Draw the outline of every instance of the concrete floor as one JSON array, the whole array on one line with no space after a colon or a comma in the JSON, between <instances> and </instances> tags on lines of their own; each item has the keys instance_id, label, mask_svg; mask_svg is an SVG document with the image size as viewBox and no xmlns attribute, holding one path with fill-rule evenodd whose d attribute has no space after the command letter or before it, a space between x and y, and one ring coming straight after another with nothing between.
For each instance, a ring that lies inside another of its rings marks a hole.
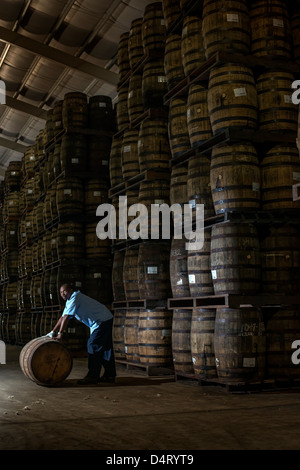
<instances>
[{"instance_id":1,"label":"concrete floor","mask_svg":"<svg viewBox=\"0 0 300 470\"><path fill-rule=\"evenodd\" d=\"M218 386L199 386L197 382L189 380L174 380L173 376L149 377L143 369L129 370L119 365L116 385L107 384L94 386L78 386L76 382L86 374L86 358L75 358L71 374L61 386L53 388L39 386L23 375L18 362L21 347L7 344L7 363L0 366L0 450L7 450L182 450L300 450L300 389L296 389L253 393L233 394Z\"/></svg>"}]
</instances>

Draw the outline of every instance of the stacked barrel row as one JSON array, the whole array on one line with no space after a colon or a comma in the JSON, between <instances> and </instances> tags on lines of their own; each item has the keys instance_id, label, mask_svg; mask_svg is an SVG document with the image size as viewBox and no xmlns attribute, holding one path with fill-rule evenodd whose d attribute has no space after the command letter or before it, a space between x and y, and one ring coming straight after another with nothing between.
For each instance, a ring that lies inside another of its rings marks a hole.
<instances>
[{"instance_id":1,"label":"stacked barrel row","mask_svg":"<svg viewBox=\"0 0 300 470\"><path fill-rule=\"evenodd\" d=\"M168 134L168 108L164 106L163 100L167 87L164 64L166 26L165 26L162 5L159 1L146 7L143 17L133 20L130 31L121 35L118 56L120 80L118 91L117 120L118 131L113 140L111 158L111 187L116 190L116 196L112 196L112 203L116 208L120 194L127 196L127 208L136 203L142 204L148 209L144 219L145 229L141 234L141 244L128 244L126 249L118 249L121 239L114 245L113 285L114 301L125 300L130 301L145 300L149 305L154 302L157 306L146 309L134 308L114 309L114 341L116 358L132 363L153 366L172 366L171 335L172 312L166 309L166 301L170 293L169 264L170 240L162 240L159 223L154 228L157 232L157 239L150 241L151 235L150 216L152 204L169 204L170 192L170 171L169 164L171 156ZM133 237L130 231L134 217L129 215L127 221L123 221L128 232L127 239L131 241ZM138 185L132 186L130 181L141 174L147 175ZM126 182L127 189L121 194L116 189ZM138 65L147 57L142 67ZM147 117L142 116L147 110Z\"/></svg>"},{"instance_id":2,"label":"stacked barrel row","mask_svg":"<svg viewBox=\"0 0 300 470\"><path fill-rule=\"evenodd\" d=\"M69 93L49 111L46 126L38 135L34 146L29 147L21 162L17 162L21 169L22 176L18 191L7 193L3 203L3 217L10 221L13 206L15 209L16 237L13 246L11 240L6 248L10 254L15 246L15 258L14 273L1 271L2 291L2 334L4 341L23 343L33 338L49 332L56 322L63 308L63 302L59 295L59 288L62 283L73 283L76 288L83 289L86 293L110 306L112 298L111 277L111 252L109 240L100 241L96 235L96 210L99 204L108 202L109 178L109 161L112 135L115 129L115 120L111 99L105 96L95 96L89 99L82 93ZM87 329L76 322L68 328L70 346L76 349L85 345ZM12 228L5 231L5 241L12 232ZM5 256L1 256L1 262L5 262Z\"/></svg>"}]
</instances>

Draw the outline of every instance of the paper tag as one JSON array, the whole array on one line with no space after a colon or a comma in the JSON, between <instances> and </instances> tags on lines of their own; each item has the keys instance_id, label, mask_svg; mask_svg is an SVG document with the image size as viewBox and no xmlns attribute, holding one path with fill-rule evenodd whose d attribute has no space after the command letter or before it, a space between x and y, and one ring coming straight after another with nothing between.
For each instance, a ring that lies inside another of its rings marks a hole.
<instances>
[{"instance_id":1,"label":"paper tag","mask_svg":"<svg viewBox=\"0 0 300 470\"><path fill-rule=\"evenodd\" d=\"M183 284L183 280L181 278L177 281L176 285L182 285Z\"/></svg>"},{"instance_id":2,"label":"paper tag","mask_svg":"<svg viewBox=\"0 0 300 470\"><path fill-rule=\"evenodd\" d=\"M68 195L72 194L72 190L70 189L64 189L64 194L68 194Z\"/></svg>"},{"instance_id":3,"label":"paper tag","mask_svg":"<svg viewBox=\"0 0 300 470\"><path fill-rule=\"evenodd\" d=\"M260 189L260 184L256 182L253 182L252 185L252 190L255 191L259 191Z\"/></svg>"},{"instance_id":4,"label":"paper tag","mask_svg":"<svg viewBox=\"0 0 300 470\"><path fill-rule=\"evenodd\" d=\"M300 172L293 172L293 180L296 181L300 181Z\"/></svg>"},{"instance_id":5,"label":"paper tag","mask_svg":"<svg viewBox=\"0 0 300 470\"><path fill-rule=\"evenodd\" d=\"M212 279L217 279L217 271L215 270L211 270Z\"/></svg>"},{"instance_id":6,"label":"paper tag","mask_svg":"<svg viewBox=\"0 0 300 470\"><path fill-rule=\"evenodd\" d=\"M191 113L190 108L188 108L187 111L187 117L189 120Z\"/></svg>"},{"instance_id":7,"label":"paper tag","mask_svg":"<svg viewBox=\"0 0 300 470\"><path fill-rule=\"evenodd\" d=\"M14 201L9 201L9 205L13 205L14 203Z\"/></svg>"},{"instance_id":8,"label":"paper tag","mask_svg":"<svg viewBox=\"0 0 300 470\"><path fill-rule=\"evenodd\" d=\"M99 105L100 108L102 108L106 107L106 103L104 102L100 102Z\"/></svg>"},{"instance_id":9,"label":"paper tag","mask_svg":"<svg viewBox=\"0 0 300 470\"><path fill-rule=\"evenodd\" d=\"M82 285L83 284L79 281L76 281L75 284L76 287L81 287Z\"/></svg>"},{"instance_id":10,"label":"paper tag","mask_svg":"<svg viewBox=\"0 0 300 470\"><path fill-rule=\"evenodd\" d=\"M255 367L255 359L254 357L252 358L243 358L243 367Z\"/></svg>"},{"instance_id":11,"label":"paper tag","mask_svg":"<svg viewBox=\"0 0 300 470\"><path fill-rule=\"evenodd\" d=\"M284 95L284 103L290 104L291 102L292 104L292 95Z\"/></svg>"},{"instance_id":12,"label":"paper tag","mask_svg":"<svg viewBox=\"0 0 300 470\"><path fill-rule=\"evenodd\" d=\"M158 267L156 266L148 266L147 269L147 274L157 274L158 272Z\"/></svg>"},{"instance_id":13,"label":"paper tag","mask_svg":"<svg viewBox=\"0 0 300 470\"><path fill-rule=\"evenodd\" d=\"M101 192L99 191L94 191L93 194L96 198L97 197L101 196Z\"/></svg>"},{"instance_id":14,"label":"paper tag","mask_svg":"<svg viewBox=\"0 0 300 470\"><path fill-rule=\"evenodd\" d=\"M157 79L158 83L163 83L167 81L166 78L166 76L158 76Z\"/></svg>"},{"instance_id":15,"label":"paper tag","mask_svg":"<svg viewBox=\"0 0 300 470\"><path fill-rule=\"evenodd\" d=\"M189 277L189 282L190 284L194 284L196 282L195 277L195 275L193 274L191 274L187 277Z\"/></svg>"},{"instance_id":16,"label":"paper tag","mask_svg":"<svg viewBox=\"0 0 300 470\"><path fill-rule=\"evenodd\" d=\"M75 241L75 237L73 236L67 236L67 241L70 242L74 242Z\"/></svg>"},{"instance_id":17,"label":"paper tag","mask_svg":"<svg viewBox=\"0 0 300 470\"><path fill-rule=\"evenodd\" d=\"M172 333L172 330L170 329L163 329L162 332L162 336L165 337L170 337Z\"/></svg>"},{"instance_id":18,"label":"paper tag","mask_svg":"<svg viewBox=\"0 0 300 470\"><path fill-rule=\"evenodd\" d=\"M61 121L56 121L55 124L56 128L57 127L61 126Z\"/></svg>"},{"instance_id":19,"label":"paper tag","mask_svg":"<svg viewBox=\"0 0 300 470\"><path fill-rule=\"evenodd\" d=\"M33 192L33 190L32 189L28 189L27 192L28 194L32 194Z\"/></svg>"},{"instance_id":20,"label":"paper tag","mask_svg":"<svg viewBox=\"0 0 300 470\"><path fill-rule=\"evenodd\" d=\"M235 97L246 96L247 94L247 92L245 88L244 87L235 89L234 90Z\"/></svg>"},{"instance_id":21,"label":"paper tag","mask_svg":"<svg viewBox=\"0 0 300 470\"><path fill-rule=\"evenodd\" d=\"M102 278L101 277L101 273L94 273L94 279Z\"/></svg>"},{"instance_id":22,"label":"paper tag","mask_svg":"<svg viewBox=\"0 0 300 470\"><path fill-rule=\"evenodd\" d=\"M14 171L11 171L11 175L14 176L18 174Z\"/></svg>"},{"instance_id":23,"label":"paper tag","mask_svg":"<svg viewBox=\"0 0 300 470\"><path fill-rule=\"evenodd\" d=\"M284 23L283 19L273 18L273 26L275 27L279 27L284 28Z\"/></svg>"},{"instance_id":24,"label":"paper tag","mask_svg":"<svg viewBox=\"0 0 300 470\"><path fill-rule=\"evenodd\" d=\"M15 231L10 231L10 233L9 231L10 235L15 235Z\"/></svg>"},{"instance_id":25,"label":"paper tag","mask_svg":"<svg viewBox=\"0 0 300 470\"><path fill-rule=\"evenodd\" d=\"M227 22L239 22L239 18L238 14L227 14Z\"/></svg>"},{"instance_id":26,"label":"paper tag","mask_svg":"<svg viewBox=\"0 0 300 470\"><path fill-rule=\"evenodd\" d=\"M131 99L133 95L133 91L130 91L128 94L128 99Z\"/></svg>"},{"instance_id":27,"label":"paper tag","mask_svg":"<svg viewBox=\"0 0 300 470\"><path fill-rule=\"evenodd\" d=\"M131 145L126 145L125 147L124 145L123 152L125 153L130 152L131 148Z\"/></svg>"},{"instance_id":28,"label":"paper tag","mask_svg":"<svg viewBox=\"0 0 300 470\"><path fill-rule=\"evenodd\" d=\"M72 164L78 164L79 163L79 159L77 158L72 158L71 161Z\"/></svg>"},{"instance_id":29,"label":"paper tag","mask_svg":"<svg viewBox=\"0 0 300 470\"><path fill-rule=\"evenodd\" d=\"M29 160L34 161L35 160L35 156L30 156Z\"/></svg>"},{"instance_id":30,"label":"paper tag","mask_svg":"<svg viewBox=\"0 0 300 470\"><path fill-rule=\"evenodd\" d=\"M102 160L102 166L108 166L108 160Z\"/></svg>"}]
</instances>

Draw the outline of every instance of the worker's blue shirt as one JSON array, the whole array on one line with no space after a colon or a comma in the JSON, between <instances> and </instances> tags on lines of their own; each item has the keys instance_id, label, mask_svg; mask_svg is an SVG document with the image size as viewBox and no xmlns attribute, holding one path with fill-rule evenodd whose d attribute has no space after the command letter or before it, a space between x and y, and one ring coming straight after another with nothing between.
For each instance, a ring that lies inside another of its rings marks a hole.
<instances>
[{"instance_id":1,"label":"worker's blue shirt","mask_svg":"<svg viewBox=\"0 0 300 470\"><path fill-rule=\"evenodd\" d=\"M103 322L109 320L113 318L112 314L106 306L95 300L85 295L78 290L71 295L70 299L66 301L65 307L62 315L64 316L67 315L75 318L83 323L90 328L90 334Z\"/></svg>"}]
</instances>

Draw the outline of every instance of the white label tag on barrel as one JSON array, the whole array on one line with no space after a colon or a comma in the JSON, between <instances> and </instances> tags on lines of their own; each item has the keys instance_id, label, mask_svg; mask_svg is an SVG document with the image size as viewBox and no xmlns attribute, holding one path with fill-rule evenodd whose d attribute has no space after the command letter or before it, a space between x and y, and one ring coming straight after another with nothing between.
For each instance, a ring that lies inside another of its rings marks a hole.
<instances>
[{"instance_id":1,"label":"white label tag on barrel","mask_svg":"<svg viewBox=\"0 0 300 470\"><path fill-rule=\"evenodd\" d=\"M158 267L156 266L148 266L147 269L147 274L157 274L158 272Z\"/></svg>"},{"instance_id":2,"label":"white label tag on barrel","mask_svg":"<svg viewBox=\"0 0 300 470\"><path fill-rule=\"evenodd\" d=\"M131 148L131 145L126 145L125 147L124 145L123 152L130 152Z\"/></svg>"},{"instance_id":3,"label":"white label tag on barrel","mask_svg":"<svg viewBox=\"0 0 300 470\"><path fill-rule=\"evenodd\" d=\"M195 277L195 275L193 274L189 274L188 278L189 276L189 282L190 284L194 284L196 282Z\"/></svg>"},{"instance_id":4,"label":"white label tag on barrel","mask_svg":"<svg viewBox=\"0 0 300 470\"><path fill-rule=\"evenodd\" d=\"M67 195L71 195L72 194L72 190L70 189L64 189L64 194Z\"/></svg>"},{"instance_id":5,"label":"white label tag on barrel","mask_svg":"<svg viewBox=\"0 0 300 470\"><path fill-rule=\"evenodd\" d=\"M172 330L170 329L163 329L162 332L162 336L165 337L170 337L172 333Z\"/></svg>"},{"instance_id":6,"label":"white label tag on barrel","mask_svg":"<svg viewBox=\"0 0 300 470\"><path fill-rule=\"evenodd\" d=\"M31 226L31 222L26 222L26 227L30 227Z\"/></svg>"},{"instance_id":7,"label":"white label tag on barrel","mask_svg":"<svg viewBox=\"0 0 300 470\"><path fill-rule=\"evenodd\" d=\"M215 270L211 270L212 279L217 279L217 271Z\"/></svg>"},{"instance_id":8,"label":"white label tag on barrel","mask_svg":"<svg viewBox=\"0 0 300 470\"><path fill-rule=\"evenodd\" d=\"M128 94L128 99L131 99L133 96L133 90L131 90Z\"/></svg>"},{"instance_id":9,"label":"white label tag on barrel","mask_svg":"<svg viewBox=\"0 0 300 470\"><path fill-rule=\"evenodd\" d=\"M13 205L14 203L14 201L9 201L9 205Z\"/></svg>"},{"instance_id":10,"label":"white label tag on barrel","mask_svg":"<svg viewBox=\"0 0 300 470\"><path fill-rule=\"evenodd\" d=\"M279 27L284 28L284 23L283 19L273 18L273 26L275 27Z\"/></svg>"},{"instance_id":11,"label":"white label tag on barrel","mask_svg":"<svg viewBox=\"0 0 300 470\"><path fill-rule=\"evenodd\" d=\"M11 171L11 175L14 176L17 174L15 171Z\"/></svg>"},{"instance_id":12,"label":"white label tag on barrel","mask_svg":"<svg viewBox=\"0 0 300 470\"><path fill-rule=\"evenodd\" d=\"M292 103L292 95L284 95L284 103L288 104Z\"/></svg>"},{"instance_id":13,"label":"white label tag on barrel","mask_svg":"<svg viewBox=\"0 0 300 470\"><path fill-rule=\"evenodd\" d=\"M76 287L81 287L82 285L83 284L79 281L76 281L75 284Z\"/></svg>"},{"instance_id":14,"label":"white label tag on barrel","mask_svg":"<svg viewBox=\"0 0 300 470\"><path fill-rule=\"evenodd\" d=\"M9 231L10 235L15 235L15 231L10 231L10 233Z\"/></svg>"},{"instance_id":15,"label":"white label tag on barrel","mask_svg":"<svg viewBox=\"0 0 300 470\"><path fill-rule=\"evenodd\" d=\"M101 196L101 192L99 191L94 191L93 194L96 198L97 197Z\"/></svg>"},{"instance_id":16,"label":"white label tag on barrel","mask_svg":"<svg viewBox=\"0 0 300 470\"><path fill-rule=\"evenodd\" d=\"M239 22L239 18L238 14L227 14L227 22Z\"/></svg>"},{"instance_id":17,"label":"white label tag on barrel","mask_svg":"<svg viewBox=\"0 0 300 470\"><path fill-rule=\"evenodd\" d=\"M164 27L165 23L164 19L161 19L161 25L163 25Z\"/></svg>"},{"instance_id":18,"label":"white label tag on barrel","mask_svg":"<svg viewBox=\"0 0 300 470\"><path fill-rule=\"evenodd\" d=\"M108 166L108 160L102 160L102 166Z\"/></svg>"},{"instance_id":19,"label":"white label tag on barrel","mask_svg":"<svg viewBox=\"0 0 300 470\"><path fill-rule=\"evenodd\" d=\"M51 294L50 292L49 297L52 301L52 293Z\"/></svg>"},{"instance_id":20,"label":"white label tag on barrel","mask_svg":"<svg viewBox=\"0 0 300 470\"><path fill-rule=\"evenodd\" d=\"M101 273L94 273L94 279L98 279L101 278Z\"/></svg>"},{"instance_id":21,"label":"white label tag on barrel","mask_svg":"<svg viewBox=\"0 0 300 470\"><path fill-rule=\"evenodd\" d=\"M106 103L104 102L100 102L99 105L100 108L106 107Z\"/></svg>"},{"instance_id":22,"label":"white label tag on barrel","mask_svg":"<svg viewBox=\"0 0 300 470\"><path fill-rule=\"evenodd\" d=\"M32 194L33 192L33 190L32 189L28 189L27 192L28 194Z\"/></svg>"},{"instance_id":23,"label":"white label tag on barrel","mask_svg":"<svg viewBox=\"0 0 300 470\"><path fill-rule=\"evenodd\" d=\"M243 358L243 367L255 367L255 359L254 357L252 358Z\"/></svg>"},{"instance_id":24,"label":"white label tag on barrel","mask_svg":"<svg viewBox=\"0 0 300 470\"><path fill-rule=\"evenodd\" d=\"M189 107L187 110L187 117L189 120L191 113L191 111Z\"/></svg>"},{"instance_id":25,"label":"white label tag on barrel","mask_svg":"<svg viewBox=\"0 0 300 470\"><path fill-rule=\"evenodd\" d=\"M176 285L182 285L183 283L183 281L181 277L177 282Z\"/></svg>"},{"instance_id":26,"label":"white label tag on barrel","mask_svg":"<svg viewBox=\"0 0 300 470\"><path fill-rule=\"evenodd\" d=\"M77 158L72 158L71 161L72 164L78 164L79 163L79 159Z\"/></svg>"},{"instance_id":27,"label":"white label tag on barrel","mask_svg":"<svg viewBox=\"0 0 300 470\"><path fill-rule=\"evenodd\" d=\"M260 190L260 184L257 182L253 182L252 185L252 190L257 192L258 191Z\"/></svg>"},{"instance_id":28,"label":"white label tag on barrel","mask_svg":"<svg viewBox=\"0 0 300 470\"><path fill-rule=\"evenodd\" d=\"M247 94L247 92L245 88L243 86L242 88L238 88L234 89L234 91L235 97L246 96Z\"/></svg>"},{"instance_id":29,"label":"white label tag on barrel","mask_svg":"<svg viewBox=\"0 0 300 470\"><path fill-rule=\"evenodd\" d=\"M57 127L61 126L61 121L56 121L55 124L56 128Z\"/></svg>"},{"instance_id":30,"label":"white label tag on barrel","mask_svg":"<svg viewBox=\"0 0 300 470\"><path fill-rule=\"evenodd\" d=\"M196 358L194 357L192 357L192 363L195 364L196 362Z\"/></svg>"},{"instance_id":31,"label":"white label tag on barrel","mask_svg":"<svg viewBox=\"0 0 300 470\"><path fill-rule=\"evenodd\" d=\"M67 236L67 241L70 242L74 242L75 241L75 237L73 236Z\"/></svg>"},{"instance_id":32,"label":"white label tag on barrel","mask_svg":"<svg viewBox=\"0 0 300 470\"><path fill-rule=\"evenodd\" d=\"M35 156L30 156L29 160L34 161L35 160Z\"/></svg>"},{"instance_id":33,"label":"white label tag on barrel","mask_svg":"<svg viewBox=\"0 0 300 470\"><path fill-rule=\"evenodd\" d=\"M293 180L296 181L300 181L300 172L293 172Z\"/></svg>"},{"instance_id":34,"label":"white label tag on barrel","mask_svg":"<svg viewBox=\"0 0 300 470\"><path fill-rule=\"evenodd\" d=\"M52 246L54 244L56 244L56 239L52 239L51 242Z\"/></svg>"},{"instance_id":35,"label":"white label tag on barrel","mask_svg":"<svg viewBox=\"0 0 300 470\"><path fill-rule=\"evenodd\" d=\"M158 83L162 83L166 82L166 76L158 76L157 79Z\"/></svg>"}]
</instances>

